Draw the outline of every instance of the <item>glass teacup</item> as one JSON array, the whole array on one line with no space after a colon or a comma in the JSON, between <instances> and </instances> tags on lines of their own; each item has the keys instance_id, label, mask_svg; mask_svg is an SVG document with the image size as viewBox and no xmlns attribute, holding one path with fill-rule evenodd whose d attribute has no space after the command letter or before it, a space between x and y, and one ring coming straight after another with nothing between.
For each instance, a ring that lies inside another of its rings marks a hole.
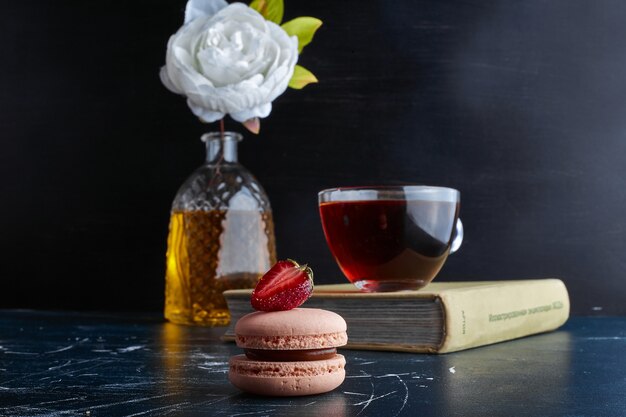
<instances>
[{"instance_id":1,"label":"glass teacup","mask_svg":"<svg viewBox=\"0 0 626 417\"><path fill-rule=\"evenodd\" d=\"M463 237L463 227L459 218L460 192L452 188L410 185L406 186L351 187L327 189L318 193L320 214L325 236L330 250L345 276L362 291L378 292L419 289L431 282L440 270L448 256L460 247Z\"/></svg>"}]
</instances>

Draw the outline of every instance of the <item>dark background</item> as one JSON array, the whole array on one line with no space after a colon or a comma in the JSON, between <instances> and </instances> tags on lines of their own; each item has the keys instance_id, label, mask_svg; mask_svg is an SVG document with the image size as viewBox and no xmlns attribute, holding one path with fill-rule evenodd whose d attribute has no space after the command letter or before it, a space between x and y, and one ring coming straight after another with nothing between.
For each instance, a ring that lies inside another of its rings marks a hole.
<instances>
[{"instance_id":1,"label":"dark background","mask_svg":"<svg viewBox=\"0 0 626 417\"><path fill-rule=\"evenodd\" d=\"M320 84L279 96L258 137L248 134L240 147L240 160L265 185L274 209L279 258L294 258L313 265L318 283L344 282L326 247L317 212L317 190L338 185L415 183L450 186L461 190L466 237L462 249L448 260L438 279L460 280L560 277L568 284L575 314L626 314L626 277L626 4L621 1L481 1L380 1L286 0L286 19L309 14L325 21L314 42L306 48L300 62L318 76ZM165 248L170 205L178 186L204 158L199 136L218 127L200 123L189 111L183 99L165 90L158 78L169 36L182 24L184 1L32 1L0 2L0 196L1 307L74 309L161 310L163 301ZM245 131L231 120L226 128Z\"/></svg>"}]
</instances>

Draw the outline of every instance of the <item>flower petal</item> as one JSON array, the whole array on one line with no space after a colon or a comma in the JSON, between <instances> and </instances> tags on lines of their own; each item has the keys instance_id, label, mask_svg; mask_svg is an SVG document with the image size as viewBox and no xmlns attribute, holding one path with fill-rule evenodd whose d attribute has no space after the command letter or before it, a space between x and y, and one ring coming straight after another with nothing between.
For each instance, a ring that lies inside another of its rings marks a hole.
<instances>
[{"instance_id":1,"label":"flower petal","mask_svg":"<svg viewBox=\"0 0 626 417\"><path fill-rule=\"evenodd\" d=\"M224 0L188 0L185 10L185 14L184 25L199 17L206 16L211 16L215 15L218 11L228 6L228 3Z\"/></svg>"},{"instance_id":2,"label":"flower petal","mask_svg":"<svg viewBox=\"0 0 626 417\"><path fill-rule=\"evenodd\" d=\"M223 113L208 110L202 107L198 106L194 104L188 99L188 105L193 113L203 121L209 123L222 119L226 115Z\"/></svg>"},{"instance_id":3,"label":"flower petal","mask_svg":"<svg viewBox=\"0 0 626 417\"><path fill-rule=\"evenodd\" d=\"M215 15L199 14L184 25L169 40L165 66L161 71L161 80L168 89L186 96L188 104L193 113L206 122L218 120L228 114L237 121L244 122L251 119L268 117L272 108L272 101L286 90L298 58L298 42L295 36L289 36L280 26L266 20L256 11L241 3L234 3L220 9ZM203 0L191 0L188 4L189 17L196 13L195 9L207 11Z\"/></svg>"},{"instance_id":4,"label":"flower petal","mask_svg":"<svg viewBox=\"0 0 626 417\"><path fill-rule=\"evenodd\" d=\"M169 77L166 66L163 66L160 70L159 74L162 82L167 89L174 93L181 94L182 94L182 90L181 92L172 82Z\"/></svg>"},{"instance_id":5,"label":"flower petal","mask_svg":"<svg viewBox=\"0 0 626 417\"><path fill-rule=\"evenodd\" d=\"M230 113L230 116L235 120L242 123L250 119L258 117L259 118L265 118L271 113L272 105L271 103L266 103L250 109L247 109L237 112Z\"/></svg>"}]
</instances>

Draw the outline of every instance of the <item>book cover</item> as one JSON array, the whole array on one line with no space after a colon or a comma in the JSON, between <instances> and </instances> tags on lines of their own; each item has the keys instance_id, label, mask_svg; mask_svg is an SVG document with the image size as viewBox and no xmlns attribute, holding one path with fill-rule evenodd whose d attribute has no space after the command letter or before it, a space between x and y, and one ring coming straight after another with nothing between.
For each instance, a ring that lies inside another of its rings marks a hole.
<instances>
[{"instance_id":1,"label":"book cover","mask_svg":"<svg viewBox=\"0 0 626 417\"><path fill-rule=\"evenodd\" d=\"M327 309L342 315L348 324L348 349L384 350L435 353L446 353L513 339L533 334L554 330L564 324L569 316L570 304L567 290L562 280L550 278L522 280L455 282L434 282L419 291L411 291L380 293L362 293L351 284L316 285L313 295L302 307ZM222 340L234 340L234 325L241 316L253 311L249 301L252 290L231 290L224 293L231 312L231 323Z\"/></svg>"}]
</instances>

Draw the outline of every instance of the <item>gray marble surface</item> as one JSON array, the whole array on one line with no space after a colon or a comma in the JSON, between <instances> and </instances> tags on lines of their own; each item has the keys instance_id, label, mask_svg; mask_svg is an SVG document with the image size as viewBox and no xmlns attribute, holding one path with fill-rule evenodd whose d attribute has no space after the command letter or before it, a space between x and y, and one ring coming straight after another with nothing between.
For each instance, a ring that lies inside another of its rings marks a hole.
<instances>
[{"instance_id":1,"label":"gray marble surface","mask_svg":"<svg viewBox=\"0 0 626 417\"><path fill-rule=\"evenodd\" d=\"M0 416L293 416L475 416L619 416L626 414L626 318L571 318L563 328L551 333L440 356L416 354L342 350L347 360L347 378L339 388L328 394L295 398L265 398L242 393L227 382L228 358L240 352L237 346L219 341L223 328L214 329L185 327L164 323L159 316L139 316L135 314L89 314L25 311L0 311Z\"/></svg>"}]
</instances>

